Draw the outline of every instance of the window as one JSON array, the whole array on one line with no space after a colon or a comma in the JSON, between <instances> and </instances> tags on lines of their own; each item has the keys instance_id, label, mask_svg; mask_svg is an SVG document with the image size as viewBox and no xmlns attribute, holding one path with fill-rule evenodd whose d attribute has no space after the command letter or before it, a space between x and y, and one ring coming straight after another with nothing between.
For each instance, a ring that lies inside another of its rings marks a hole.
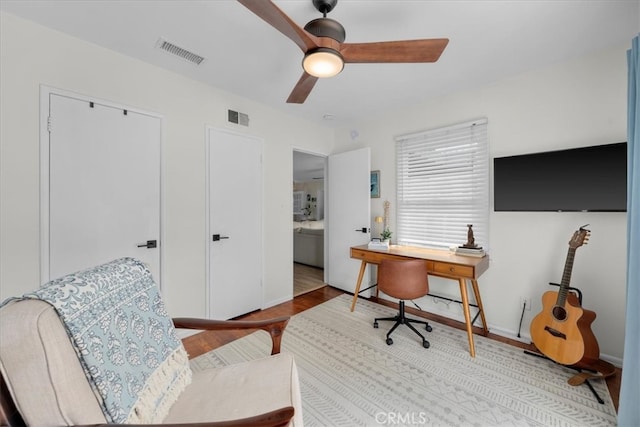
<instances>
[{"instance_id":1,"label":"window","mask_svg":"<svg viewBox=\"0 0 640 427\"><path fill-rule=\"evenodd\" d=\"M489 166L487 132L487 119L475 121L398 137L396 139L397 183L397 236L398 244L434 247L447 247L467 243L468 224L473 224L475 243L488 250L489 186Z\"/></svg>"}]
</instances>

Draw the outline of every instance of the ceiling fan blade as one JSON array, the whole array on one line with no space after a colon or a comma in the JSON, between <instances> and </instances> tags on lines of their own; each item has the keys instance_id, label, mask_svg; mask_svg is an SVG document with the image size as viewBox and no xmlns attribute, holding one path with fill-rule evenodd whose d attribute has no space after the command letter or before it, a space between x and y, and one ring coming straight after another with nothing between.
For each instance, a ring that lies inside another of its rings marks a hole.
<instances>
[{"instance_id":1,"label":"ceiling fan blade","mask_svg":"<svg viewBox=\"0 0 640 427\"><path fill-rule=\"evenodd\" d=\"M302 76L297 83L287 100L287 103L295 103L300 104L304 103L306 99L310 93L318 79L318 77L312 76L304 71Z\"/></svg>"},{"instance_id":2,"label":"ceiling fan blade","mask_svg":"<svg viewBox=\"0 0 640 427\"><path fill-rule=\"evenodd\" d=\"M306 53L309 49L316 48L318 40L315 36L307 32L293 21L280 9L270 0L237 0L244 6L267 23L279 31L295 43Z\"/></svg>"},{"instance_id":3,"label":"ceiling fan blade","mask_svg":"<svg viewBox=\"0 0 640 427\"><path fill-rule=\"evenodd\" d=\"M364 43L342 43L340 51L346 63L419 63L436 62L449 42L445 37L441 39L426 39L399 41L395 41Z\"/></svg>"}]
</instances>

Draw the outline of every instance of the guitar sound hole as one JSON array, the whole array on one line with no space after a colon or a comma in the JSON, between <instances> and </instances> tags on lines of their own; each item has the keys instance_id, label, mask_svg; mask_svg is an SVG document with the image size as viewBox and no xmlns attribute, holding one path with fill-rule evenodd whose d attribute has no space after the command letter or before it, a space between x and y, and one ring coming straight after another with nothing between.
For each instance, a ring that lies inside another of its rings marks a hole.
<instances>
[{"instance_id":1,"label":"guitar sound hole","mask_svg":"<svg viewBox=\"0 0 640 427\"><path fill-rule=\"evenodd\" d=\"M559 321L565 321L567 317L567 313L564 307L557 306L553 306L552 313L555 319Z\"/></svg>"}]
</instances>

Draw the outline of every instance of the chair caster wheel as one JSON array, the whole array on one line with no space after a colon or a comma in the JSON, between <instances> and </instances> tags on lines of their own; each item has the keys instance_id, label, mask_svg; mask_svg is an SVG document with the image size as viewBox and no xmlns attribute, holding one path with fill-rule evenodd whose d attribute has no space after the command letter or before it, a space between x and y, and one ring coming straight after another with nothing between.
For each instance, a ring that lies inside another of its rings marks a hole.
<instances>
[{"instance_id":1,"label":"chair caster wheel","mask_svg":"<svg viewBox=\"0 0 640 427\"><path fill-rule=\"evenodd\" d=\"M422 344L424 348L428 348L430 347L430 343L428 341L424 340Z\"/></svg>"},{"instance_id":2,"label":"chair caster wheel","mask_svg":"<svg viewBox=\"0 0 640 427\"><path fill-rule=\"evenodd\" d=\"M378 322L374 322L373 324L373 328L377 328L376 329L379 327Z\"/></svg>"},{"instance_id":3,"label":"chair caster wheel","mask_svg":"<svg viewBox=\"0 0 640 427\"><path fill-rule=\"evenodd\" d=\"M426 325L426 327L425 328L427 332L432 332L432 327L430 325Z\"/></svg>"},{"instance_id":4,"label":"chair caster wheel","mask_svg":"<svg viewBox=\"0 0 640 427\"><path fill-rule=\"evenodd\" d=\"M392 345L393 344L393 340L391 338L387 338L386 340L386 344L388 345Z\"/></svg>"}]
</instances>

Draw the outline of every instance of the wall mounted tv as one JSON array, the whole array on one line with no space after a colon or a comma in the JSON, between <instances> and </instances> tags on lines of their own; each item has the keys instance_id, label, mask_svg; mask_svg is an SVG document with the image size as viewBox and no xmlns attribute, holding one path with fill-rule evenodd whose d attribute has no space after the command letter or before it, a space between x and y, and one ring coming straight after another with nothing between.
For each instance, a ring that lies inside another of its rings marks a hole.
<instances>
[{"instance_id":1,"label":"wall mounted tv","mask_svg":"<svg viewBox=\"0 0 640 427\"><path fill-rule=\"evenodd\" d=\"M580 211L603 212L626 212L627 180L627 151L626 142L506 157L494 158L494 211Z\"/></svg>"}]
</instances>

